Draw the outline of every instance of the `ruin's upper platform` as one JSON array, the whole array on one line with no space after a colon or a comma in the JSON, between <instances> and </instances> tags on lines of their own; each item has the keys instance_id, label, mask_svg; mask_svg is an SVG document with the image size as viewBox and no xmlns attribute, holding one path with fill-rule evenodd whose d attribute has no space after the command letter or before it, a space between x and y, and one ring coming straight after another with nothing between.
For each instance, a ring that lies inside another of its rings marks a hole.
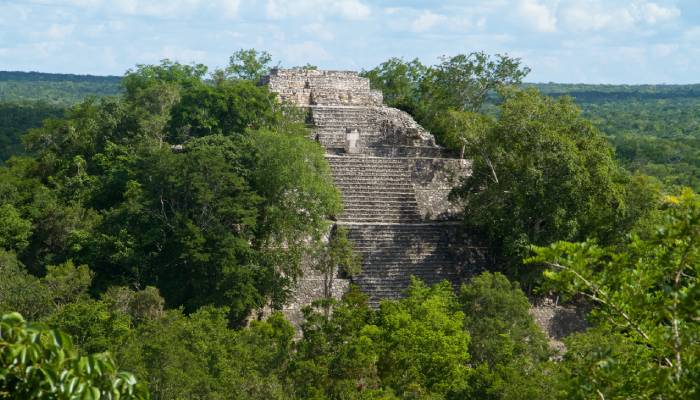
<instances>
[{"instance_id":1,"label":"ruin's upper platform","mask_svg":"<svg viewBox=\"0 0 700 400\"><path fill-rule=\"evenodd\" d=\"M271 91L278 93L282 101L287 101L300 106L309 106L313 105L326 106L382 106L382 95L380 91L371 90L368 79L360 76L355 71L333 71L306 69L273 69L270 74L264 77L262 83L269 85Z\"/></svg>"}]
</instances>

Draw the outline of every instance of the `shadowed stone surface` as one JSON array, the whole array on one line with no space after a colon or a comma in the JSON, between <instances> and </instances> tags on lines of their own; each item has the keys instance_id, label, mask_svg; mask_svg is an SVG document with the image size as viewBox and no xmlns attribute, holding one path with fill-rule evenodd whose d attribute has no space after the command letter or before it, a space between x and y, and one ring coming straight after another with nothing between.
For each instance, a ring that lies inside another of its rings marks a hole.
<instances>
[{"instance_id":1,"label":"shadowed stone surface","mask_svg":"<svg viewBox=\"0 0 700 400\"><path fill-rule=\"evenodd\" d=\"M262 80L281 100L308 109L307 121L312 131L312 139L318 141L326 150L333 178L343 197L344 211L337 219L337 224L346 227L357 251L363 256L363 270L359 275L349 279L369 295L371 304L376 306L382 298L398 298L410 282L410 276L416 276L431 284L447 279L456 285L471 273L484 267L486 260L485 250L461 230L459 207L448 200L448 194L460 178L471 173L470 161L451 158L445 150L435 144L434 137L415 122L409 114L383 105L381 93L371 90L367 79L349 71L289 70L274 70ZM288 307L287 314L296 313L301 306L318 298L323 291L313 287L319 283L318 275L308 271L300 281L293 300ZM339 295L347 286L347 280L340 278L337 285Z\"/></svg>"}]
</instances>

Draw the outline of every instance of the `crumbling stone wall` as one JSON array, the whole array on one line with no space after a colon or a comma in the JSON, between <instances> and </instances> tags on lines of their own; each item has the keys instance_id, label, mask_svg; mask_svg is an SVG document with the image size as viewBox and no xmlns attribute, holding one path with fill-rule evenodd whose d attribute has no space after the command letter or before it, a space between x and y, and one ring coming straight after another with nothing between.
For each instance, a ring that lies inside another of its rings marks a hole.
<instances>
[{"instance_id":1,"label":"crumbling stone wall","mask_svg":"<svg viewBox=\"0 0 700 400\"><path fill-rule=\"evenodd\" d=\"M355 71L327 71L311 69L273 69L269 75L263 78L262 83L268 85L271 91L277 93L282 101L286 101L300 106L317 105L343 105L347 106L356 105L362 106L369 105L381 106L382 102L381 92L370 90L369 81L361 77Z\"/></svg>"},{"instance_id":2,"label":"crumbling stone wall","mask_svg":"<svg viewBox=\"0 0 700 400\"><path fill-rule=\"evenodd\" d=\"M470 160L442 158L416 158L411 161L412 167L412 181L420 214L426 220L458 220L462 211L461 205L455 201L450 200L449 195L453 188L459 184L462 177L469 176L472 164Z\"/></svg>"}]
</instances>

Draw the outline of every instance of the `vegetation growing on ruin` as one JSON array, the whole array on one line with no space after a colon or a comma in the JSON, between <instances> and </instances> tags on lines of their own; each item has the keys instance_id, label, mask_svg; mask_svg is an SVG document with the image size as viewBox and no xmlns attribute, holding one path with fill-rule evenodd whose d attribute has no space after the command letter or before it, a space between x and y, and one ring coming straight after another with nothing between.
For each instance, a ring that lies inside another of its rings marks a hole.
<instances>
[{"instance_id":1,"label":"vegetation growing on ruin","mask_svg":"<svg viewBox=\"0 0 700 400\"><path fill-rule=\"evenodd\" d=\"M171 63L138 66L122 78L116 97L90 97L64 109L48 102L1 108L11 118L7 138L33 126L24 136L25 154L13 153L0 172L0 398L22 398L33 391L41 398L102 397L173 399L447 399L696 398L700 390L698 233L700 200L690 189L678 190L677 184L695 184L696 175L679 167L694 164L695 118L662 108L660 122L648 113L635 125L636 112L655 102L682 99L692 108L695 87L650 89L631 92L548 85L539 90L519 87L529 70L514 58L476 53L443 59L435 66L393 59L365 73L384 92L386 101L413 114L454 151L474 160L474 174L453 191L465 206L467 227L481 232L499 261L494 270L477 275L455 292L447 282L430 287L414 279L404 299L383 301L378 309L369 308L366 296L352 287L341 301L327 299L305 309L300 333L277 312L262 321L248 321L251 310L277 309L286 301L304 255L313 255L322 274L340 266L351 276L359 263L342 231L328 243L322 240L341 205L321 147L309 137L302 118L254 81L272 65L269 54L245 49L233 55L229 68L209 74L206 66ZM555 354L529 312L528 296L536 291L587 301L593 307L589 329L565 339L568 352ZM656 124L683 115L666 136ZM621 121L600 120L599 115L615 115L631 103ZM571 99L557 95L574 91L584 111ZM26 113L36 119L15 118Z\"/></svg>"}]
</instances>

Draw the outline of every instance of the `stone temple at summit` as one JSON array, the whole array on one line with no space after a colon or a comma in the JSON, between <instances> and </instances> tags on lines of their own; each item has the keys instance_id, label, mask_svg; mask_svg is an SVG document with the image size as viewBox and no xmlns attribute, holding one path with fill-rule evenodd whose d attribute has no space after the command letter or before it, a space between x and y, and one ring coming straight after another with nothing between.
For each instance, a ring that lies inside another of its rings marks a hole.
<instances>
[{"instance_id":1,"label":"stone temple at summit","mask_svg":"<svg viewBox=\"0 0 700 400\"><path fill-rule=\"evenodd\" d=\"M289 102L308 110L307 120L312 133L311 140L316 140L325 148L333 179L342 194L344 210L337 218L336 225L345 227L356 250L362 257L362 271L359 275L339 280L337 296L351 281L369 296L371 305L376 306L381 299L400 297L413 275L431 285L445 279L456 285L472 272L484 268L485 260L484 249L470 243L469 236L460 231L462 217L458 208L448 200L448 194L461 177L470 174L470 162L455 158L435 143L434 137L415 122L408 113L384 105L381 92L370 89L369 80L351 71L327 71L304 69L284 70L276 69L263 79L271 91L277 93L281 101ZM321 288L313 274L307 274L300 282L294 303L296 307L319 297Z\"/></svg>"}]
</instances>

